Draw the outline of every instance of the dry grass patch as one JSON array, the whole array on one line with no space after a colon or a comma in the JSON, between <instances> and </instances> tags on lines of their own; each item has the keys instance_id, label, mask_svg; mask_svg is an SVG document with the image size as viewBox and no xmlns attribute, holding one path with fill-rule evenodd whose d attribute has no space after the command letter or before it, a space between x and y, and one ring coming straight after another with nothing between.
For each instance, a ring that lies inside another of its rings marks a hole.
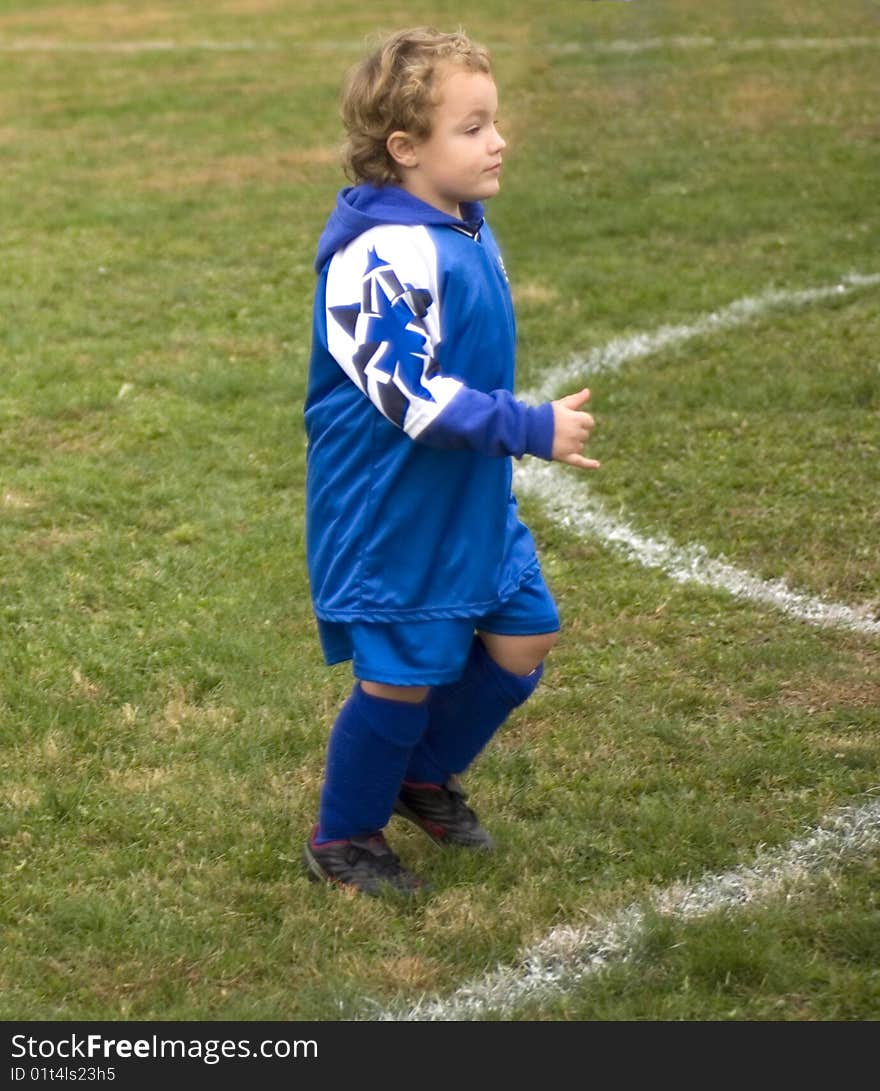
<instances>
[{"instance_id":1,"label":"dry grass patch","mask_svg":"<svg viewBox=\"0 0 880 1091\"><path fill-rule=\"evenodd\" d=\"M233 708L219 705L203 705L192 702L186 694L178 693L166 702L162 710L160 722L156 725L162 734L180 735L192 729L199 731L205 728L213 730L229 728L236 721L236 713Z\"/></svg>"},{"instance_id":2,"label":"dry grass patch","mask_svg":"<svg viewBox=\"0 0 880 1091\"><path fill-rule=\"evenodd\" d=\"M69 41L78 38L101 38L122 39L133 36L142 36L165 30L179 19L179 14L172 9L138 4L114 4L94 5L72 4L0 14L0 33L27 31L40 34L53 40Z\"/></svg>"},{"instance_id":3,"label":"dry grass patch","mask_svg":"<svg viewBox=\"0 0 880 1091\"><path fill-rule=\"evenodd\" d=\"M2 507L11 510L30 510L38 504L37 500L20 492L6 488L2 495Z\"/></svg>"},{"instance_id":4,"label":"dry grass patch","mask_svg":"<svg viewBox=\"0 0 880 1091\"><path fill-rule=\"evenodd\" d=\"M104 180L118 180L121 174L136 179L141 188L148 191L169 192L187 188L204 188L216 186L234 187L255 182L278 184L308 181L314 176L315 168L336 167L339 162L339 149L334 146L320 146L263 156L230 155L198 165L179 160L174 164L163 158L161 170L132 172L128 164L121 164L97 173Z\"/></svg>"},{"instance_id":5,"label":"dry grass patch","mask_svg":"<svg viewBox=\"0 0 880 1091\"><path fill-rule=\"evenodd\" d=\"M41 800L41 794L29 785L18 783L9 783L0 787L0 800L13 810L23 810L36 805ZM28 841L31 835L28 834Z\"/></svg>"},{"instance_id":6,"label":"dry grass patch","mask_svg":"<svg viewBox=\"0 0 880 1091\"><path fill-rule=\"evenodd\" d=\"M536 281L526 281L516 284L513 289L514 300L516 304L547 306L557 303L559 299L559 291L551 285Z\"/></svg>"},{"instance_id":7,"label":"dry grass patch","mask_svg":"<svg viewBox=\"0 0 880 1091\"><path fill-rule=\"evenodd\" d=\"M153 794L158 789L178 780L179 774L177 770L169 767L110 769L107 774L109 781L113 787L122 790L128 795L147 793Z\"/></svg>"},{"instance_id":8,"label":"dry grass patch","mask_svg":"<svg viewBox=\"0 0 880 1091\"><path fill-rule=\"evenodd\" d=\"M803 713L808 716L835 710L853 709L880 708L880 690L874 682L855 682L851 679L830 679L812 678L806 687L803 679L780 680L776 689L768 696L752 696L730 686L718 703L718 709L728 723L739 726L756 717L778 709Z\"/></svg>"},{"instance_id":9,"label":"dry grass patch","mask_svg":"<svg viewBox=\"0 0 880 1091\"><path fill-rule=\"evenodd\" d=\"M79 667L74 667L71 672L71 680L70 695L75 698L84 699L90 702L97 702L105 696L104 688L91 680L83 674Z\"/></svg>"},{"instance_id":10,"label":"dry grass patch","mask_svg":"<svg viewBox=\"0 0 880 1091\"><path fill-rule=\"evenodd\" d=\"M855 731L848 734L834 734L818 740L814 744L816 748L825 752L831 752L837 757L853 757L858 758L864 755L873 754L876 749L877 739L873 735L862 732Z\"/></svg>"},{"instance_id":11,"label":"dry grass patch","mask_svg":"<svg viewBox=\"0 0 880 1091\"><path fill-rule=\"evenodd\" d=\"M71 989L85 995L115 1011L118 1018L126 1018L144 1006L153 1011L158 999L168 988L184 983L192 987L207 985L213 988L231 987L236 982L213 979L200 963L181 957L169 963L146 962L139 959L120 965L103 963L94 958L88 959L85 969L79 960L48 960L54 973L70 981Z\"/></svg>"},{"instance_id":12,"label":"dry grass patch","mask_svg":"<svg viewBox=\"0 0 880 1091\"><path fill-rule=\"evenodd\" d=\"M756 76L736 83L722 104L722 116L725 124L755 132L763 132L802 117L803 105L800 96L771 77Z\"/></svg>"},{"instance_id":13,"label":"dry grass patch","mask_svg":"<svg viewBox=\"0 0 880 1091\"><path fill-rule=\"evenodd\" d=\"M287 773L274 774L268 778L268 787L271 794L283 800L289 800L292 793L296 793L296 802L306 799L316 807L320 790L323 780L323 765L317 761L311 761L296 766Z\"/></svg>"},{"instance_id":14,"label":"dry grass patch","mask_svg":"<svg viewBox=\"0 0 880 1091\"><path fill-rule=\"evenodd\" d=\"M77 530L59 527L53 527L48 530L37 531L24 535L19 539L18 548L25 551L31 551L37 553L47 553L72 546L94 541L97 536L95 532L90 530Z\"/></svg>"},{"instance_id":15,"label":"dry grass patch","mask_svg":"<svg viewBox=\"0 0 880 1091\"><path fill-rule=\"evenodd\" d=\"M215 9L218 13L226 15L263 15L284 13L290 5L281 0L225 0L225 2L215 5Z\"/></svg>"},{"instance_id":16,"label":"dry grass patch","mask_svg":"<svg viewBox=\"0 0 880 1091\"><path fill-rule=\"evenodd\" d=\"M577 102L583 106L587 112L591 111L596 119L605 119L625 113L635 112L644 104L647 93L644 88L629 82L617 81L597 82L585 82L576 89L575 96Z\"/></svg>"},{"instance_id":17,"label":"dry grass patch","mask_svg":"<svg viewBox=\"0 0 880 1091\"><path fill-rule=\"evenodd\" d=\"M464 950L473 945L475 937L489 935L496 928L499 909L493 892L475 885L457 886L433 892L424 912L425 931L435 938L442 937L453 947L460 943Z\"/></svg>"},{"instance_id":18,"label":"dry grass patch","mask_svg":"<svg viewBox=\"0 0 880 1091\"><path fill-rule=\"evenodd\" d=\"M50 730L36 745L36 751L46 764L53 765L57 764L66 750L66 745L59 732L55 730Z\"/></svg>"},{"instance_id":19,"label":"dry grass patch","mask_svg":"<svg viewBox=\"0 0 880 1091\"><path fill-rule=\"evenodd\" d=\"M349 968L352 978L356 979L364 990L376 996L389 997L399 992L410 995L446 988L453 982L452 971L436 959L410 954L378 958L366 956L352 959Z\"/></svg>"},{"instance_id":20,"label":"dry grass patch","mask_svg":"<svg viewBox=\"0 0 880 1091\"><path fill-rule=\"evenodd\" d=\"M874 709L877 713L879 727L880 725L880 682L869 680L857 683L853 679L831 680L816 679L807 691L802 691L793 684L789 687L783 686L780 691L780 702L789 706L802 707L806 712L811 713L848 709L859 710Z\"/></svg>"}]
</instances>

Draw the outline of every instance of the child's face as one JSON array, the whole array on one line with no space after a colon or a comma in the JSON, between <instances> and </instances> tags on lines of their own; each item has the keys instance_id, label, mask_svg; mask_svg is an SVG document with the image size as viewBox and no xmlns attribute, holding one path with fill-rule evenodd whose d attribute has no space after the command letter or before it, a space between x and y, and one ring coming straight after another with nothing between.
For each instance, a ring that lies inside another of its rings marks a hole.
<instances>
[{"instance_id":1,"label":"child's face","mask_svg":"<svg viewBox=\"0 0 880 1091\"><path fill-rule=\"evenodd\" d=\"M498 97L494 81L484 73L471 71L449 64L438 75L438 103L433 110L431 135L414 146L415 165L407 171L402 185L422 200L455 216L459 216L461 203L484 200L495 195L500 187L501 154L506 145L496 127Z\"/></svg>"}]
</instances>

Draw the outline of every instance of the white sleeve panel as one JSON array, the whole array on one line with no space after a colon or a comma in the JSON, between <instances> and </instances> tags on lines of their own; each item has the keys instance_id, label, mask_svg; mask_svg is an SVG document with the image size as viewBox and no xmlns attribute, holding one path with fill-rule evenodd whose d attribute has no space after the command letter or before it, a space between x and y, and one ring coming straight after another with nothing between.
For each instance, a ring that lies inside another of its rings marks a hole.
<instances>
[{"instance_id":1,"label":"white sleeve panel","mask_svg":"<svg viewBox=\"0 0 880 1091\"><path fill-rule=\"evenodd\" d=\"M328 270L326 296L328 349L348 376L388 419L415 438L430 425L463 385L457 380L440 374L434 357L442 336L436 249L428 231L422 226L384 225L365 232L335 254Z\"/></svg>"}]
</instances>

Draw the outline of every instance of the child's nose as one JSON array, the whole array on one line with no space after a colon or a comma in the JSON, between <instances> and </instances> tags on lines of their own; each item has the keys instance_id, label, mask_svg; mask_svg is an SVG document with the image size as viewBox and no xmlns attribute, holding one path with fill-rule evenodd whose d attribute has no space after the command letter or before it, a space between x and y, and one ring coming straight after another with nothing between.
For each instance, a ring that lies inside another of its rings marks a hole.
<instances>
[{"instance_id":1,"label":"child's nose","mask_svg":"<svg viewBox=\"0 0 880 1091\"><path fill-rule=\"evenodd\" d=\"M500 151L504 149L507 145L507 144L497 129L493 127L492 134L492 145L495 150Z\"/></svg>"}]
</instances>

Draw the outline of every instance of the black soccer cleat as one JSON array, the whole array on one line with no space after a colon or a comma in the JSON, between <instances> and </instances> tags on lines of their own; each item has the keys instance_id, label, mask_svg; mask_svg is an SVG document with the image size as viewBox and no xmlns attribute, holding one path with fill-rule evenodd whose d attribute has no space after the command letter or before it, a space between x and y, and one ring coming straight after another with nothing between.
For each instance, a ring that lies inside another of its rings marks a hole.
<instances>
[{"instance_id":1,"label":"black soccer cleat","mask_svg":"<svg viewBox=\"0 0 880 1091\"><path fill-rule=\"evenodd\" d=\"M320 844L313 843L315 829L303 849L302 860L311 881L322 881L375 896L397 893L410 897L427 888L427 884L402 866L399 859L388 845L382 833L342 840L335 840Z\"/></svg>"},{"instance_id":2,"label":"black soccer cleat","mask_svg":"<svg viewBox=\"0 0 880 1091\"><path fill-rule=\"evenodd\" d=\"M443 846L454 845L489 851L494 850L494 842L491 836L482 826L473 810L465 804L466 796L457 777L453 775L444 785L403 783L394 808L395 813L419 826L436 843Z\"/></svg>"}]
</instances>

